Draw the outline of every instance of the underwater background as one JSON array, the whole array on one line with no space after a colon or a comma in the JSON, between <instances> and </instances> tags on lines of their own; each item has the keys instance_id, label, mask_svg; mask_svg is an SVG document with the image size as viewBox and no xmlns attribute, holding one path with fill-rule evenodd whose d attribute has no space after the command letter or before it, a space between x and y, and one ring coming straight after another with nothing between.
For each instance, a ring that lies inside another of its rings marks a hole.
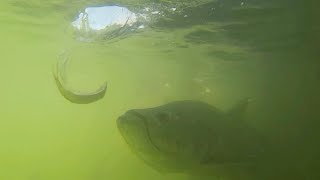
<instances>
[{"instance_id":1,"label":"underwater background","mask_svg":"<svg viewBox=\"0 0 320 180\"><path fill-rule=\"evenodd\" d=\"M117 180L166 179L171 180L198 179L185 174L162 174L149 167L131 153L117 129L116 119L128 109L153 107L172 101L188 99L205 101L225 110L241 98L248 97L254 99L249 106L247 122L257 129L268 141L273 152L265 163L259 179L273 179L274 175L283 179L315 180L320 178L319 168L320 164L320 128L320 72L319 45L320 39L319 2L311 0L302 1L294 0L198 0L194 1L180 0L114 0L1 0L0 5L0 78L1 82L0 99L0 180L96 180L113 179ZM111 39L97 37L97 41L79 41L70 25L76 18L80 10L89 6L119 5L138 13L146 9L151 9L144 27L136 31L119 35ZM69 84L72 88L87 91L93 90L107 79L108 85L107 93L103 99L94 103L85 105L73 104L63 98L56 87L52 73L53 66L66 53L70 61L67 70Z\"/></svg>"}]
</instances>

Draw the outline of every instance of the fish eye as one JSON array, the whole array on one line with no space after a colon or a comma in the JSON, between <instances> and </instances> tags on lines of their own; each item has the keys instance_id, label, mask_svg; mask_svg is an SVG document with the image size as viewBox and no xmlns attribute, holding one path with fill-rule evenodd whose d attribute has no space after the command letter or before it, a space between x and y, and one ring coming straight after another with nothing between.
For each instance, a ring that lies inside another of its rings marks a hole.
<instances>
[{"instance_id":1,"label":"fish eye","mask_svg":"<svg viewBox=\"0 0 320 180\"><path fill-rule=\"evenodd\" d=\"M169 115L170 114L166 113L160 112L162 113L157 113L156 116L158 120L162 123L165 123L169 121Z\"/></svg>"}]
</instances>

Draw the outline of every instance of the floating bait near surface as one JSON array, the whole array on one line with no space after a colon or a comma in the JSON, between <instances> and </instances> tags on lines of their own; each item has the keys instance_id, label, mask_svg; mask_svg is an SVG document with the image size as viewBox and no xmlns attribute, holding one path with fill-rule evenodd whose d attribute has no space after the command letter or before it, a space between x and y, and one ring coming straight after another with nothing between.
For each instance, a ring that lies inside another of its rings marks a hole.
<instances>
[{"instance_id":1,"label":"floating bait near surface","mask_svg":"<svg viewBox=\"0 0 320 180\"><path fill-rule=\"evenodd\" d=\"M67 86L65 78L65 70L68 59L69 58L62 58L62 60L59 60L53 70L53 73L54 79L59 91L63 97L73 103L78 104L87 104L95 102L103 98L105 95L107 88L107 82L103 83L98 89L92 92L81 92L73 90L72 90Z\"/></svg>"}]
</instances>

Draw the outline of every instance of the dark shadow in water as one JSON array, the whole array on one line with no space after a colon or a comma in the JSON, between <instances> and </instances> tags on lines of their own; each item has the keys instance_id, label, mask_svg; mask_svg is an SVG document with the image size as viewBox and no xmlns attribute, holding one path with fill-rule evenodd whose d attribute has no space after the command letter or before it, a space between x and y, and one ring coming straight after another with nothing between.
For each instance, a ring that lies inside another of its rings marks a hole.
<instances>
[{"instance_id":1,"label":"dark shadow in water","mask_svg":"<svg viewBox=\"0 0 320 180\"><path fill-rule=\"evenodd\" d=\"M210 44L210 43L214 44L223 43L224 40L225 42L225 37L219 32L215 32L207 30L196 30L184 36L185 40L190 43L201 44L207 43Z\"/></svg>"},{"instance_id":2,"label":"dark shadow in water","mask_svg":"<svg viewBox=\"0 0 320 180\"><path fill-rule=\"evenodd\" d=\"M173 16L156 24L155 27L164 29L187 28L197 25L203 25L204 29L197 29L184 36L185 40L189 43L200 44L212 44L229 43L240 47L249 48L253 51L261 53L264 65L261 69L264 73L263 85L260 100L255 117L262 123L260 127L269 140L270 144L269 153L266 157L258 180L281 179L302 179L315 180L320 179L320 139L320 62L319 58L320 26L320 13L318 9L320 2L310 0L306 1L290 1L286 0L278 1L271 1L244 1L243 7L240 5L241 1L220 1L188 9L179 15ZM244 59L243 54L224 51L213 50L208 54L228 60ZM185 13L189 17L184 17ZM211 25L216 23L221 25Z\"/></svg>"},{"instance_id":3,"label":"dark shadow in water","mask_svg":"<svg viewBox=\"0 0 320 180\"><path fill-rule=\"evenodd\" d=\"M239 61L247 59L247 57L244 53L236 52L230 52L214 50L208 53L209 56L214 56L225 61Z\"/></svg>"},{"instance_id":4,"label":"dark shadow in water","mask_svg":"<svg viewBox=\"0 0 320 180\"><path fill-rule=\"evenodd\" d=\"M308 19L307 14L309 7L306 7L305 2L291 1L242 1L229 0L213 2L196 7L186 9L182 12L173 15L160 20L153 24L154 28L170 29L181 28L188 28L197 25L205 25L206 29L200 30L196 30L186 35L185 40L190 43L201 43L216 44L222 40L228 38L232 38L232 44L242 46L250 47L260 52L277 51L289 51L294 48L298 48L302 46L306 36L312 30L308 26ZM222 24L217 27L217 23Z\"/></svg>"}]
</instances>

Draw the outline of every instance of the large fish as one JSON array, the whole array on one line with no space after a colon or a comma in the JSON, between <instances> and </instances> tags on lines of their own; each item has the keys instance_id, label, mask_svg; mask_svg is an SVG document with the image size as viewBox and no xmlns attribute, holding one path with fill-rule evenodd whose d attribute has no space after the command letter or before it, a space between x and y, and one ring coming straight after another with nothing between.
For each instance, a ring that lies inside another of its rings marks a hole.
<instances>
[{"instance_id":1,"label":"large fish","mask_svg":"<svg viewBox=\"0 0 320 180\"><path fill-rule=\"evenodd\" d=\"M69 58L65 57L59 60L53 70L53 76L59 91L64 98L73 103L80 104L87 104L95 102L103 98L105 95L107 88L107 82L103 83L98 89L92 92L81 92L73 90L69 87L67 86L65 78L65 70L68 59Z\"/></svg>"},{"instance_id":2,"label":"large fish","mask_svg":"<svg viewBox=\"0 0 320 180\"><path fill-rule=\"evenodd\" d=\"M153 108L129 110L117 119L117 124L122 136L134 153L146 163L155 169L161 172L189 172L193 173L197 171L208 170L218 176L228 173L229 169L236 169L251 166L255 164L258 157L263 151L257 133L245 123L244 118L246 108L248 103L248 98L238 103L232 108L228 112L224 112L204 102L190 100L173 102Z\"/></svg>"}]
</instances>

